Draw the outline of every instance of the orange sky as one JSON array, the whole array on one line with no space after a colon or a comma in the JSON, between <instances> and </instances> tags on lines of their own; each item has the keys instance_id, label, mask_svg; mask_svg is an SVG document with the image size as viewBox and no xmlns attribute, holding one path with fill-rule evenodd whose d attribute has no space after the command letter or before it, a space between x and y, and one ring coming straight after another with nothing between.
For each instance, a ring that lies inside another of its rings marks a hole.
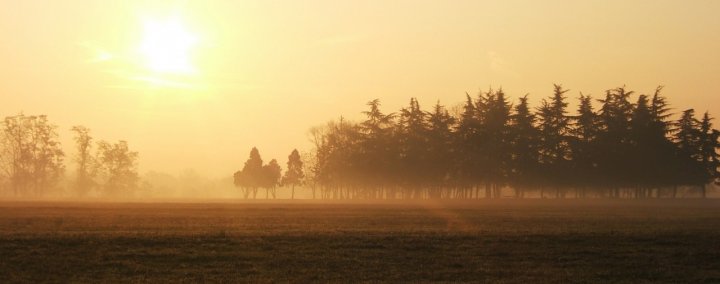
<instances>
[{"instance_id":1,"label":"orange sky","mask_svg":"<svg viewBox=\"0 0 720 284\"><path fill-rule=\"evenodd\" d=\"M70 126L80 123L91 128L95 137L112 140L125 139L140 153L141 171L158 170L174 173L190 168L214 177L225 176L240 168L252 146L258 146L265 159L278 158L282 165L293 148L308 149L306 129L342 115L356 120L366 101L380 97L387 112L396 111L414 96L427 108L438 99L451 106L463 101L464 92L501 86L514 98L529 92L534 102L551 93L553 83L563 83L575 98L579 91L599 96L607 89L625 84L639 93L651 93L660 83L676 109L690 108L720 114L720 1L460 1L385 0L351 1L42 1L1 1L0 14L0 117L17 113L46 114L56 123L71 156ZM193 69L189 74L163 74L149 69L148 59L137 53L147 33L147 22L175 19L198 41L186 55Z\"/></svg>"}]
</instances>

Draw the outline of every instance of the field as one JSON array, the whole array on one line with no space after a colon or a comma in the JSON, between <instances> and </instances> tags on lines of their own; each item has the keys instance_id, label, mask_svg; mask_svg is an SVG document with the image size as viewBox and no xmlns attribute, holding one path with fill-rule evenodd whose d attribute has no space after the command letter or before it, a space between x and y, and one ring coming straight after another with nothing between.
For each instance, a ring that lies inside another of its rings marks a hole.
<instances>
[{"instance_id":1,"label":"field","mask_svg":"<svg viewBox=\"0 0 720 284\"><path fill-rule=\"evenodd\" d=\"M585 201L502 200L459 203L317 203L309 202L261 203L70 203L10 202L0 203L0 274L3 282L106 282L110 281L137 282L177 281L194 282L416 282L420 281L514 283L621 282L632 283L657 282L720 283L720 202L712 200Z\"/></svg>"}]
</instances>

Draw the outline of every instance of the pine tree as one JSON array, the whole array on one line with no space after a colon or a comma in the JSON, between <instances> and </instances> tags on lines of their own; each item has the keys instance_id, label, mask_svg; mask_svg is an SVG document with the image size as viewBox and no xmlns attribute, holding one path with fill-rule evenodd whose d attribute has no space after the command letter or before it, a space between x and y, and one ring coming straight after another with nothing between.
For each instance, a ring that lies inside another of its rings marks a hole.
<instances>
[{"instance_id":1,"label":"pine tree","mask_svg":"<svg viewBox=\"0 0 720 284\"><path fill-rule=\"evenodd\" d=\"M677 131L675 135L675 139L678 151L677 162L678 169L675 171L677 175L677 182L681 185L690 185L697 186L705 183L705 174L706 172L702 163L703 156L702 153L702 139L700 127L700 123L695 117L695 113L694 109L688 109L683 112L681 117L676 124Z\"/></svg>"},{"instance_id":2,"label":"pine tree","mask_svg":"<svg viewBox=\"0 0 720 284\"><path fill-rule=\"evenodd\" d=\"M494 93L490 93L487 97L487 108L484 113L483 126L483 151L484 157L486 182L490 183L493 189L493 195L496 199L500 197L500 190L507 181L507 177L509 173L509 164L512 158L511 152L510 129L509 127L511 115L510 115L512 106L508 102L502 89L500 89Z\"/></svg>"},{"instance_id":3,"label":"pine tree","mask_svg":"<svg viewBox=\"0 0 720 284\"><path fill-rule=\"evenodd\" d=\"M529 187L537 185L539 177L539 153L540 141L539 132L535 125L536 117L530 110L528 102L528 95L520 98L518 103L515 108L515 113L511 118L511 124L510 129L512 142L510 143L512 151L510 176L516 192L516 197L524 198L524 190Z\"/></svg>"},{"instance_id":4,"label":"pine tree","mask_svg":"<svg viewBox=\"0 0 720 284\"><path fill-rule=\"evenodd\" d=\"M480 181L479 176L476 171L479 167L480 159L478 139L480 132L480 124L478 111L470 95L466 93L466 100L455 131L456 135L455 145L456 153L455 159L457 160L456 177L459 183L464 187L477 185Z\"/></svg>"},{"instance_id":5,"label":"pine tree","mask_svg":"<svg viewBox=\"0 0 720 284\"><path fill-rule=\"evenodd\" d=\"M429 181L432 187L431 198L441 198L439 188L444 186L448 186L447 182L451 177L454 159L452 159L453 155L452 141L453 135L452 128L455 123L455 118L451 116L445 108L438 101L433 108L433 112L429 113L428 122L429 126L428 133L427 151L429 166Z\"/></svg>"},{"instance_id":6,"label":"pine tree","mask_svg":"<svg viewBox=\"0 0 720 284\"><path fill-rule=\"evenodd\" d=\"M666 98L661 95L662 86L658 86L656 89L651 101L650 110L652 123L650 136L651 135L650 143L647 145L652 153L651 158L646 162L653 167L649 172L654 172L653 183L657 191L656 196L660 197L662 187L673 186L675 182L674 177L675 176L676 148L672 141L667 137L671 132L670 111Z\"/></svg>"},{"instance_id":7,"label":"pine tree","mask_svg":"<svg viewBox=\"0 0 720 284\"><path fill-rule=\"evenodd\" d=\"M367 103L371 110L363 112L368 118L360 124L364 139L361 147L359 151L362 153L358 159L362 170L365 183L376 189L381 188L384 184L393 183L397 177L396 172L399 156L398 158L397 144L394 140L394 131L395 127L394 123L395 113L383 114L380 110L380 101L376 99ZM374 191L366 193L374 196L377 192Z\"/></svg>"},{"instance_id":8,"label":"pine tree","mask_svg":"<svg viewBox=\"0 0 720 284\"><path fill-rule=\"evenodd\" d=\"M427 139L428 133L427 114L421 110L418 102L416 98L411 98L409 107L401 109L397 132L399 143L399 155L401 183L405 185L417 195L417 190L428 182L428 171L429 166L427 160Z\"/></svg>"},{"instance_id":9,"label":"pine tree","mask_svg":"<svg viewBox=\"0 0 720 284\"><path fill-rule=\"evenodd\" d=\"M571 173L574 185L580 188L579 197L585 197L587 193L587 188L595 186L599 179L599 175L595 163L597 152L597 137L599 130L599 121L598 116L595 112L592 103L592 97L581 93L579 99L578 115L573 117L573 120L570 139L570 145L572 158Z\"/></svg>"},{"instance_id":10,"label":"pine tree","mask_svg":"<svg viewBox=\"0 0 720 284\"><path fill-rule=\"evenodd\" d=\"M633 111L630 127L630 137L631 151L627 157L628 163L632 176L629 182L635 185L635 198L646 197L648 188L639 185L652 185L657 174L652 163L654 159L655 154L652 147L655 137L653 137L654 129L653 130L654 123L647 95L640 95Z\"/></svg>"},{"instance_id":11,"label":"pine tree","mask_svg":"<svg viewBox=\"0 0 720 284\"><path fill-rule=\"evenodd\" d=\"M700 150L701 160L704 171L704 175L702 183L702 190L701 194L703 198L706 198L706 184L714 182L720 177L720 172L717 170L720 165L720 160L717 152L720 147L720 132L712 128L712 119L707 111L703 117L702 121L700 123Z\"/></svg>"},{"instance_id":12,"label":"pine tree","mask_svg":"<svg viewBox=\"0 0 720 284\"><path fill-rule=\"evenodd\" d=\"M598 145L599 153L604 153L597 161L606 186L611 188L610 195L615 198L620 198L620 188L631 186L633 177L632 170L626 161L628 157L632 154L632 145L630 142L630 126L633 113L633 106L629 99L633 92L625 90L623 87L606 91L606 98L600 101L602 104L599 115L601 124L601 130L598 136Z\"/></svg>"},{"instance_id":13,"label":"pine tree","mask_svg":"<svg viewBox=\"0 0 720 284\"><path fill-rule=\"evenodd\" d=\"M541 141L540 160L545 170L546 182L552 185L556 188L556 197L561 197L560 187L566 186L563 183L563 176L568 170L568 161L570 153L568 137L570 130L570 118L566 115L568 106L565 95L569 90L564 90L560 84L554 86L554 92L549 102L543 99L541 106L538 111L539 121L539 127L542 139Z\"/></svg>"}]
</instances>

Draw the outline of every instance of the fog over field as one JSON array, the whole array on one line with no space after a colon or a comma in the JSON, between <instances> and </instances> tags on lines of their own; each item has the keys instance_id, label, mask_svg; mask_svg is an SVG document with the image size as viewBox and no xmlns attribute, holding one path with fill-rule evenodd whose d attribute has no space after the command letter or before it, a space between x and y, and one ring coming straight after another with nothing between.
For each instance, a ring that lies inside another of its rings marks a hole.
<instances>
[{"instance_id":1,"label":"fog over field","mask_svg":"<svg viewBox=\"0 0 720 284\"><path fill-rule=\"evenodd\" d=\"M222 282L377 283L720 283L720 44L720 0L621 0L302 0L187 1L183 0L22 0L0 0L0 283Z\"/></svg>"},{"instance_id":2,"label":"fog over field","mask_svg":"<svg viewBox=\"0 0 720 284\"><path fill-rule=\"evenodd\" d=\"M676 117L687 108L720 116L720 54L720 21L714 12L720 9L718 1L576 1L394 1L299 1L126 1L109 5L102 1L81 0L70 4L54 1L34 0L26 1L2 1L0 32L6 39L0 48L0 98L0 117L19 114L48 116L57 129L68 159L74 153L71 126L86 125L98 140L127 140L139 154L139 173L154 171L179 175L188 168L210 178L224 178L241 168L249 150L257 146L266 159L276 158L282 166L291 150L310 151L307 130L343 115L348 120L361 121L366 102L379 97L388 113L406 106L409 98L416 97L426 111L438 100L449 109L463 104L465 91L475 96L479 90L502 87L513 103L528 92L532 109L540 106L542 99L552 94L552 83L563 84L569 91L570 107L574 112L579 91L602 100L606 90L626 85L629 90L650 95L662 84Z\"/></svg>"}]
</instances>

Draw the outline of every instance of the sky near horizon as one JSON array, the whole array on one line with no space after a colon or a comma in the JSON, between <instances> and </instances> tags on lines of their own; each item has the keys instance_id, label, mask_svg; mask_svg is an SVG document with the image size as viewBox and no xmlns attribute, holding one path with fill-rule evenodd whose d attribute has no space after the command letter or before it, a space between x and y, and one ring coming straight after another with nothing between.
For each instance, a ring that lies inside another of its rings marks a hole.
<instances>
[{"instance_id":1,"label":"sky near horizon","mask_svg":"<svg viewBox=\"0 0 720 284\"><path fill-rule=\"evenodd\" d=\"M625 85L638 94L651 94L657 85L665 85L664 93L677 111L688 108L720 115L720 1L705 0L685 1L550 1L378 0L356 1L333 0L283 1L76 1L0 0L0 115L45 114L57 125L68 155L73 155L70 127L78 124L91 128L95 139L126 140L140 153L141 173L151 170L178 173L189 168L212 177L224 177L241 168L252 146L257 146L266 162L275 157L284 166L292 149L308 150L307 129L343 115L350 119L359 119L367 101L380 98L384 112L395 112L415 96L426 110L438 100L449 107L462 102L466 91L474 95L480 89L501 87L513 99L528 93L534 103L551 94L553 82L570 89L571 102L581 92L600 98L607 89Z\"/></svg>"}]
</instances>

